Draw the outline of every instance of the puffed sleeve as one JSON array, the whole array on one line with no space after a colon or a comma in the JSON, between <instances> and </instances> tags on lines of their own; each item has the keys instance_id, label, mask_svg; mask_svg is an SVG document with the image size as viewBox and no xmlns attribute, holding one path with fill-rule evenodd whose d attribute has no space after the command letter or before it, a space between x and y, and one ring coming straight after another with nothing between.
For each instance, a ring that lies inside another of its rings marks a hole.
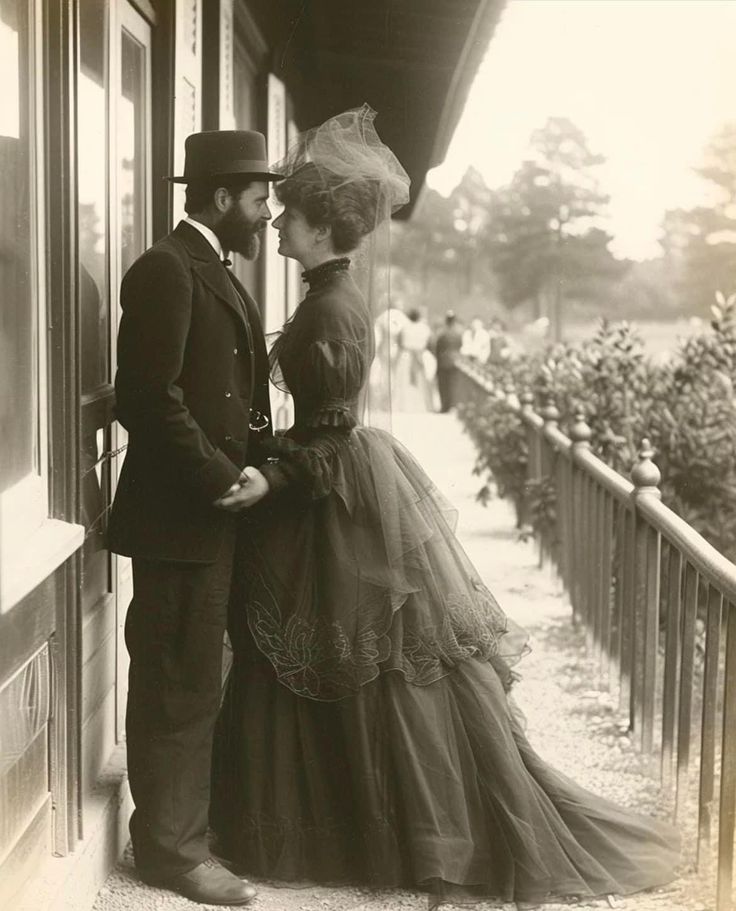
<instances>
[{"instance_id":1,"label":"puffed sleeve","mask_svg":"<svg viewBox=\"0 0 736 911\"><path fill-rule=\"evenodd\" d=\"M309 389L306 426L314 429L314 434L307 444L302 445L287 437L276 437L266 442L268 454L273 460L262 468L273 491L296 485L315 499L327 495L332 488L334 460L338 449L344 445L351 430L357 423L354 411L366 374L366 357L362 345L357 340L332 338L315 340L305 353L300 379L305 389Z\"/></svg>"},{"instance_id":2,"label":"puffed sleeve","mask_svg":"<svg viewBox=\"0 0 736 911\"><path fill-rule=\"evenodd\" d=\"M339 427L351 429L356 423L354 410L365 376L365 356L360 343L351 339L321 339L310 344L302 372L302 381L305 387L315 391L309 398L313 403L313 409L307 419L308 427Z\"/></svg>"}]
</instances>

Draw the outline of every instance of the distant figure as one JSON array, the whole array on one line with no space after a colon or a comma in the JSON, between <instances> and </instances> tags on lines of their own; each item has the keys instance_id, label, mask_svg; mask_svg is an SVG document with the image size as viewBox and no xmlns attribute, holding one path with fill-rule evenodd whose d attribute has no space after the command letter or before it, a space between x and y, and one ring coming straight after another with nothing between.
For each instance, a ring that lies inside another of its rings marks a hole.
<instances>
[{"instance_id":1,"label":"distant figure","mask_svg":"<svg viewBox=\"0 0 736 911\"><path fill-rule=\"evenodd\" d=\"M543 349L546 345L549 339L550 321L548 317L544 316L538 318L524 326L522 330L522 344L525 351L538 351Z\"/></svg>"},{"instance_id":2,"label":"distant figure","mask_svg":"<svg viewBox=\"0 0 736 911\"><path fill-rule=\"evenodd\" d=\"M485 327L481 318L476 315L471 321L471 325L463 334L463 340L461 353L481 363L485 364L488 360L490 353L490 347L491 337L489 332Z\"/></svg>"},{"instance_id":3,"label":"distant figure","mask_svg":"<svg viewBox=\"0 0 736 911\"><path fill-rule=\"evenodd\" d=\"M456 404L458 371L456 364L457 358L461 351L463 342L463 334L457 323L457 317L453 311L448 311L445 318L445 328L438 333L435 348L435 352L437 360L437 383L440 399L440 411L445 414Z\"/></svg>"},{"instance_id":4,"label":"distant figure","mask_svg":"<svg viewBox=\"0 0 736 911\"><path fill-rule=\"evenodd\" d=\"M389 414L395 403L385 397L394 384L386 379L385 373L389 370L393 371L400 353L399 342L400 333L408 321L407 315L397 307L388 307L375 318L374 325L374 333L376 354L370 369L370 402L372 410Z\"/></svg>"},{"instance_id":5,"label":"distant figure","mask_svg":"<svg viewBox=\"0 0 736 911\"><path fill-rule=\"evenodd\" d=\"M398 334L398 351L395 363L395 384L396 394L394 405L397 410L412 412L434 409L432 381L436 372L436 362L433 354L428 350L432 337L432 330L418 309L412 307L407 314L407 319Z\"/></svg>"},{"instance_id":6,"label":"distant figure","mask_svg":"<svg viewBox=\"0 0 736 911\"><path fill-rule=\"evenodd\" d=\"M501 363L509 357L510 349L506 334L506 325L500 318L493 318L489 330L489 354L488 361L491 363Z\"/></svg>"}]
</instances>

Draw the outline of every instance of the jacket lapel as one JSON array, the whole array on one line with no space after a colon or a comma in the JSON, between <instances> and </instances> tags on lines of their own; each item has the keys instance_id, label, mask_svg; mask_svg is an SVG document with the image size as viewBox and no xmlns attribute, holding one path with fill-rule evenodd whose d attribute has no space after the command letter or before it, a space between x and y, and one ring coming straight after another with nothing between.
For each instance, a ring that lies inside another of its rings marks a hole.
<instances>
[{"instance_id":1,"label":"jacket lapel","mask_svg":"<svg viewBox=\"0 0 736 911\"><path fill-rule=\"evenodd\" d=\"M237 317L247 333L246 316L224 266L217 256L215 251L203 235L185 222L180 222L173 233L184 245L192 260L193 269L212 293L229 307Z\"/></svg>"},{"instance_id":2,"label":"jacket lapel","mask_svg":"<svg viewBox=\"0 0 736 911\"><path fill-rule=\"evenodd\" d=\"M237 277L233 273L229 279L235 287L246 309L247 315L250 325L253 329L257 329L261 327L261 319L260 312L254 300L247 291ZM264 334L261 331L260 335Z\"/></svg>"}]
</instances>

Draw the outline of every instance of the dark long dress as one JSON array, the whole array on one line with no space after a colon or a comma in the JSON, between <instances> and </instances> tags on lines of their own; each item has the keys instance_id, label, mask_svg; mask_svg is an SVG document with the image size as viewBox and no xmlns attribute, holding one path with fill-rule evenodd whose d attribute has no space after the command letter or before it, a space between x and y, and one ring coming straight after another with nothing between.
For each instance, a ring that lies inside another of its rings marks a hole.
<instances>
[{"instance_id":1,"label":"dark long dress","mask_svg":"<svg viewBox=\"0 0 736 911\"><path fill-rule=\"evenodd\" d=\"M428 889L436 895L538 901L557 896L632 892L671 881L677 857L677 836L667 824L635 815L589 793L544 763L532 750L507 699L511 665L525 650L525 633L506 618L468 560L453 533L451 511L411 455L388 434L356 424L357 402L368 375L373 337L368 312L346 268L338 262L308 274L311 290L274 348L283 377L295 397L295 427L274 446L280 460L270 478L278 489L250 513L240 542L230 620L234 659L216 732L211 818L221 852L251 875L285 881L347 882Z\"/></svg>"}]
</instances>

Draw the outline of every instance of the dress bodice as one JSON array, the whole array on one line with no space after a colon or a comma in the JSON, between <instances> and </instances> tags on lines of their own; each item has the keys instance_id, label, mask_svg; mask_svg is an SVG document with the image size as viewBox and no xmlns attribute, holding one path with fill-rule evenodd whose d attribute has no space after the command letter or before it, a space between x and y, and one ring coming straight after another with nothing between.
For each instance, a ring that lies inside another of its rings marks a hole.
<instances>
[{"instance_id":1,"label":"dress bodice","mask_svg":"<svg viewBox=\"0 0 736 911\"><path fill-rule=\"evenodd\" d=\"M295 410L295 429L324 427L351 427L358 423L361 393L366 382L374 352L374 338L368 308L348 269L349 260L333 260L303 275L309 283L309 291L273 346L271 353L272 377L274 384L292 394Z\"/></svg>"}]
</instances>

